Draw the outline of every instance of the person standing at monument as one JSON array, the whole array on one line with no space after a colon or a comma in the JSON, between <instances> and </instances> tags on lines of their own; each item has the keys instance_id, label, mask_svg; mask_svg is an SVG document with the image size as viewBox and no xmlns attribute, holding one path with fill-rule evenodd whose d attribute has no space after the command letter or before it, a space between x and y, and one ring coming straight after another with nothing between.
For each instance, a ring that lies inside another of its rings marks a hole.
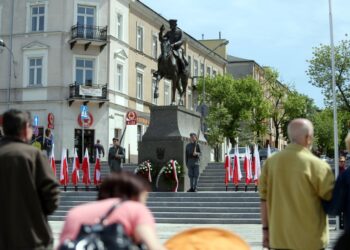
<instances>
[{"instance_id":1,"label":"person standing at monument","mask_svg":"<svg viewBox=\"0 0 350 250\"><path fill-rule=\"evenodd\" d=\"M111 172L117 172L115 173L121 172L122 168L122 162L125 158L125 149L119 145L121 144L120 143L118 138L113 138L113 146L109 149L108 158L108 163Z\"/></svg>"},{"instance_id":2,"label":"person standing at monument","mask_svg":"<svg viewBox=\"0 0 350 250\"><path fill-rule=\"evenodd\" d=\"M201 153L199 145L197 135L194 133L190 133L190 138L191 142L186 145L186 152L185 157L186 163L188 170L188 174L190 181L190 189L186 192L196 192L197 190L197 184L199 175L200 159L200 153Z\"/></svg>"},{"instance_id":3,"label":"person standing at monument","mask_svg":"<svg viewBox=\"0 0 350 250\"><path fill-rule=\"evenodd\" d=\"M53 235L47 220L47 216L53 213L58 206L59 194L59 185L55 178L53 173L45 156L42 152L29 144L32 137L33 131L31 120L31 116L29 112L11 109L5 112L3 116L3 129L5 136L0 143L0 212L1 216L0 221L0 249L4 250L21 249L49 249L53 247Z\"/></svg>"},{"instance_id":4,"label":"person standing at monument","mask_svg":"<svg viewBox=\"0 0 350 250\"><path fill-rule=\"evenodd\" d=\"M261 201L261 212L263 236L263 246L273 249L303 249L314 250L325 249L328 243L328 228L327 217L322 206L322 200L330 200L332 197L332 192L334 184L334 176L330 167L326 162L313 155L310 150L312 144L314 132L312 123L306 119L295 119L290 122L287 129L289 138L291 142L283 151L274 154L265 161L259 181L259 189Z\"/></svg>"}]
</instances>

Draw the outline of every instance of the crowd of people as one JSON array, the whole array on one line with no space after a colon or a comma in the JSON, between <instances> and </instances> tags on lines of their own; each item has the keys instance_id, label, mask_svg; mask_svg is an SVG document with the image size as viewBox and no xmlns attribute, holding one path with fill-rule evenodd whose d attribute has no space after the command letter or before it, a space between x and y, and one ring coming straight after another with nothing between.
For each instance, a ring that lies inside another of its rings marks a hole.
<instances>
[{"instance_id":1,"label":"crowd of people","mask_svg":"<svg viewBox=\"0 0 350 250\"><path fill-rule=\"evenodd\" d=\"M261 201L261 213L263 237L263 247L271 249L289 249L312 250L325 249L328 245L328 227L327 214L334 215L344 214L344 232L333 249L350 249L350 168L346 169L341 163L346 159L340 158L341 173L336 180L330 166L310 152L313 140L313 124L305 119L294 119L288 126L289 145L282 151L273 155L265 161L259 181L259 190ZM42 152L29 144L33 131L30 112L11 109L3 114L3 128L4 136L0 141L0 215L0 249L53 249L53 236L46 217L53 213L59 204L59 184L49 166L47 158ZM133 174L121 170L121 165L125 155L124 149L120 146L118 138L113 138L113 144L108 153L108 161L112 174L104 179L98 191L98 200L75 207L68 212L60 237L60 246L76 239L83 225L92 225L108 211L112 214L104 221L106 225L120 224L128 237L136 244L141 244L152 250L175 249L176 244L179 248L185 241L180 237L163 246L157 236L154 218L146 203L150 186L145 180ZM186 148L186 156L191 184L190 192L195 192L197 184L200 152L195 134L191 134L191 142ZM350 134L344 141L350 150ZM104 155L104 150L98 147L100 154ZM51 150L49 141L47 151ZM194 249L200 249L195 247L196 243L192 243ZM238 249L249 249L242 243L244 247ZM45 137L50 138L49 132ZM218 235L216 231L211 235ZM203 232L196 232L204 236Z\"/></svg>"}]
</instances>

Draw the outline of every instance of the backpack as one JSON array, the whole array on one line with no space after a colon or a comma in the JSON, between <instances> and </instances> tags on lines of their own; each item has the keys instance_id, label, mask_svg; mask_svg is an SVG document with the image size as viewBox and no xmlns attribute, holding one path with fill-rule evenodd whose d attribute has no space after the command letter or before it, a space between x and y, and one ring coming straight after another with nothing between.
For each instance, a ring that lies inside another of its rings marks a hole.
<instances>
[{"instance_id":1,"label":"backpack","mask_svg":"<svg viewBox=\"0 0 350 250\"><path fill-rule=\"evenodd\" d=\"M75 240L67 240L57 249L62 250L142 250L146 249L143 245L139 246L135 244L131 238L125 234L124 228L122 224L116 223L108 225L104 225L103 223L108 216L118 207L122 204L115 203L107 212L104 216L101 217L99 222L93 225L89 225L83 224L80 228L78 235Z\"/></svg>"}]
</instances>

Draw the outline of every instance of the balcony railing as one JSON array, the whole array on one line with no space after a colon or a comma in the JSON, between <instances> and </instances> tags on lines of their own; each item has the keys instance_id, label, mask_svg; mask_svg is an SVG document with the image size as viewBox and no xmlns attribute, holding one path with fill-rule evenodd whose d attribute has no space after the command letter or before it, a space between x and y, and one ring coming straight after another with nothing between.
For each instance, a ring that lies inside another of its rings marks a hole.
<instances>
[{"instance_id":1,"label":"balcony railing","mask_svg":"<svg viewBox=\"0 0 350 250\"><path fill-rule=\"evenodd\" d=\"M75 100L79 99L87 102L92 101L94 101L103 102L107 100L107 84L105 85L83 85L76 83L69 85L69 104L71 105L74 101Z\"/></svg>"},{"instance_id":2,"label":"balcony railing","mask_svg":"<svg viewBox=\"0 0 350 250\"><path fill-rule=\"evenodd\" d=\"M84 25L78 24L71 27L71 38L74 39L78 38L82 39L93 40L107 41L107 26L103 27L90 25Z\"/></svg>"}]
</instances>

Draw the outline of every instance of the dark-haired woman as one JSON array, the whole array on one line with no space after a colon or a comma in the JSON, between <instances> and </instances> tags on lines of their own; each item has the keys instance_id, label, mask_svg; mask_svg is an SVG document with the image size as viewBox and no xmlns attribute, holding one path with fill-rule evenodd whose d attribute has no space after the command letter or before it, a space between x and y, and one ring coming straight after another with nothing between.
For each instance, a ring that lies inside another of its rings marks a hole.
<instances>
[{"instance_id":1,"label":"dark-haired woman","mask_svg":"<svg viewBox=\"0 0 350 250\"><path fill-rule=\"evenodd\" d=\"M127 235L133 239L136 244L142 243L146 245L149 250L162 250L166 249L160 243L156 235L155 222L153 215L145 205L150 188L147 182L128 172L122 172L117 174L112 174L103 180L98 193L98 201L83 204L71 209L68 214L62 231L60 237L60 244L69 239L74 240L78 234L82 224L93 224L97 222L99 218L105 214L116 202L122 202L106 220L107 224L119 223L122 224Z\"/></svg>"}]
</instances>

